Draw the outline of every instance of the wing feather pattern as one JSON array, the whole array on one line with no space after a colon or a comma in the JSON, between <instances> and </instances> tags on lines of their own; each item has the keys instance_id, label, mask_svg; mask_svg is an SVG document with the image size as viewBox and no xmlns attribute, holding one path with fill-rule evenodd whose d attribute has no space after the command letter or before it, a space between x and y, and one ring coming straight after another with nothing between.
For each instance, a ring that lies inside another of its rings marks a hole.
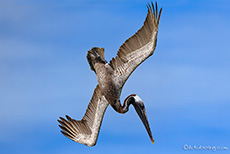
<instances>
[{"instance_id":1,"label":"wing feather pattern","mask_svg":"<svg viewBox=\"0 0 230 154\"><path fill-rule=\"evenodd\" d=\"M145 60L154 53L155 48L157 39L158 27L162 10L162 7L160 10L158 15L158 10L157 3L153 4L154 3L148 4L150 3L147 4L148 12L146 18L142 27L131 37L124 42L117 53L117 56L110 61L110 64L114 70L114 74L116 82L120 84L120 88L122 88L124 84L133 71Z\"/></svg>"},{"instance_id":2,"label":"wing feather pattern","mask_svg":"<svg viewBox=\"0 0 230 154\"><path fill-rule=\"evenodd\" d=\"M102 121L104 114L105 111L108 105L109 104L105 98L101 93L101 91L98 85L97 86L94 91L94 93L88 106L84 116L80 121L78 121L69 117L67 114L65 119L61 117L58 121L60 123L59 127L63 130L61 130L62 134L66 136L68 138L76 142L78 142L84 144L88 146L93 146L96 144Z\"/></svg>"}]
</instances>

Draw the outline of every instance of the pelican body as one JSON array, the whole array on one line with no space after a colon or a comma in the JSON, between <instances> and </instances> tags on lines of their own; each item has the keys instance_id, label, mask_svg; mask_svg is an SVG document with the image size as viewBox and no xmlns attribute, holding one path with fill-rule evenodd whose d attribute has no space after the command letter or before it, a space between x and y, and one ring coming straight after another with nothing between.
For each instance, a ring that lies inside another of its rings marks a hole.
<instances>
[{"instance_id":1,"label":"pelican body","mask_svg":"<svg viewBox=\"0 0 230 154\"><path fill-rule=\"evenodd\" d=\"M95 89L92 97L86 111L84 117L79 121L73 119L66 115L66 119L60 117L59 123L60 123L59 127L63 130L60 131L68 138L76 142L84 144L88 146L93 146L96 144L101 124L105 111L109 104L111 105L116 112L123 114L129 111L129 105L133 105L136 111L143 123L153 144L154 142L151 131L149 125L144 105L142 99L138 95L134 94L129 95L124 101L123 105L121 104L120 97L122 89L125 83L134 70L144 61L153 54L156 46L158 27L162 10L161 8L158 15L158 10L157 3L153 4L154 3L147 4L148 12L143 26L131 37L124 42L117 53L117 56L108 63L104 58L104 48L94 47L88 51L87 55L87 59L89 64L92 71L94 71L97 77L98 84Z\"/></svg>"}]
</instances>

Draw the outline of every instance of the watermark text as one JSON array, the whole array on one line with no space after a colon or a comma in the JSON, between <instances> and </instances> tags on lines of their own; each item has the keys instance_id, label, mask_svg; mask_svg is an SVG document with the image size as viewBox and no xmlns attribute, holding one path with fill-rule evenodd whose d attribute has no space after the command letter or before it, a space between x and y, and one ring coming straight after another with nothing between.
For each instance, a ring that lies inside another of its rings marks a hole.
<instances>
[{"instance_id":1,"label":"watermark text","mask_svg":"<svg viewBox=\"0 0 230 154\"><path fill-rule=\"evenodd\" d=\"M185 151L200 150L206 150L215 151L228 150L228 147L224 146L214 146L206 145L208 146L200 145L193 145L185 144L183 147L183 148Z\"/></svg>"}]
</instances>

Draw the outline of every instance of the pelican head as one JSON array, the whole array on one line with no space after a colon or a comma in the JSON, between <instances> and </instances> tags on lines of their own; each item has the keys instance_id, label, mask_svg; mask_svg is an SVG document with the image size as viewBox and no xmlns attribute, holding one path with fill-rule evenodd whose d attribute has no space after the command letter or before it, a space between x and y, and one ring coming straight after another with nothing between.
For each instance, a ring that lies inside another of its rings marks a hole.
<instances>
[{"instance_id":1,"label":"pelican head","mask_svg":"<svg viewBox=\"0 0 230 154\"><path fill-rule=\"evenodd\" d=\"M143 123L145 127L152 142L153 144L154 142L151 131L149 125L147 117L145 108L144 104L142 100L138 95L134 94L133 94L131 95L130 95L125 99L124 104L122 108L122 109L124 113L128 111L129 110L129 106L132 104L134 107L136 111Z\"/></svg>"}]
</instances>

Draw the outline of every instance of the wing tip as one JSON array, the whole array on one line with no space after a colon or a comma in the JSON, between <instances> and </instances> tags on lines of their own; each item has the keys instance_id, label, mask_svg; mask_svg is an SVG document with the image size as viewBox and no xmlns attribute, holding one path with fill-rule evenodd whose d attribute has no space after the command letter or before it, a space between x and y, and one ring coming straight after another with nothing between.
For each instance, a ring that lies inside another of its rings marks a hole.
<instances>
[{"instance_id":1,"label":"wing tip","mask_svg":"<svg viewBox=\"0 0 230 154\"><path fill-rule=\"evenodd\" d=\"M83 119L79 121L75 121L77 120L71 118L67 115L65 115L66 119L62 117L58 117L61 118L56 121L58 121L60 125L57 125L61 128L62 134L74 141L76 142L74 138L78 136L80 134L88 135L92 133L90 128L89 127L87 122L86 121L85 123Z\"/></svg>"},{"instance_id":2,"label":"wing tip","mask_svg":"<svg viewBox=\"0 0 230 154\"><path fill-rule=\"evenodd\" d=\"M151 13L155 19L155 21L157 24L158 26L159 24L162 10L162 6L160 9L160 11L158 11L158 7L157 0L154 5L153 1L150 2L152 3L147 3L146 5L148 9L148 13Z\"/></svg>"}]
</instances>

